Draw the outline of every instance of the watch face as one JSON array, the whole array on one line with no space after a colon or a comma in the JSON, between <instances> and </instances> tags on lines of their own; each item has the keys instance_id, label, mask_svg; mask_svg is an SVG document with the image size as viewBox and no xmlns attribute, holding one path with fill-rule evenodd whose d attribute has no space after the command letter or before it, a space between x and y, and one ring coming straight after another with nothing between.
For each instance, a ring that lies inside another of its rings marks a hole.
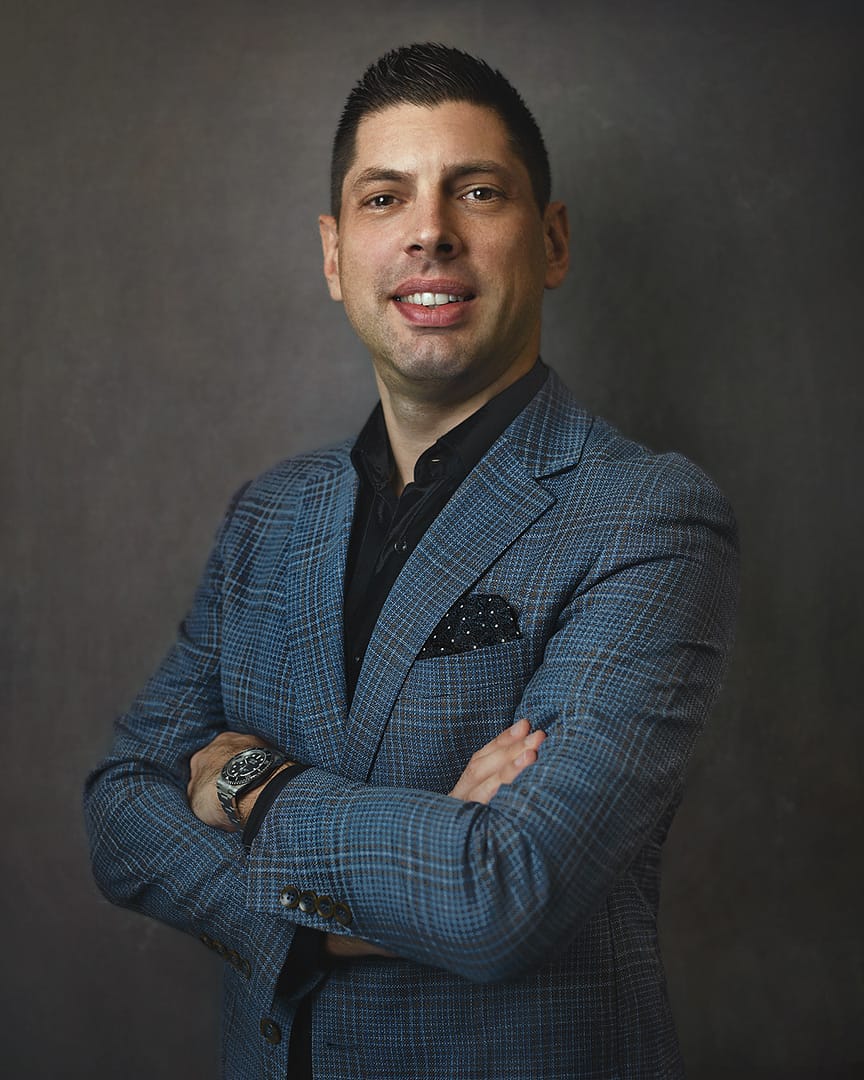
<instances>
[{"instance_id":1,"label":"watch face","mask_svg":"<svg viewBox=\"0 0 864 1080\"><path fill-rule=\"evenodd\" d=\"M255 748L243 752L231 759L226 765L222 772L223 779L233 786L241 785L247 781L256 777L269 766L273 759L273 754L268 750L261 748Z\"/></svg>"}]
</instances>

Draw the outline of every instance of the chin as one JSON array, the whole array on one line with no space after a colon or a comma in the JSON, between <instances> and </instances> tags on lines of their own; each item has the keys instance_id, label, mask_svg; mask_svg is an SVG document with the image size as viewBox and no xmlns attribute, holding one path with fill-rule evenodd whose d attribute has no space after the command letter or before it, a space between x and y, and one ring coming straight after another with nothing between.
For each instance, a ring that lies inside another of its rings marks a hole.
<instances>
[{"instance_id":1,"label":"chin","mask_svg":"<svg viewBox=\"0 0 864 1080\"><path fill-rule=\"evenodd\" d=\"M448 386L463 386L476 380L483 381L476 364L470 358L447 356L406 358L402 355L398 362L388 365L393 376L400 387L404 388L408 386L427 387L431 390L439 390Z\"/></svg>"}]
</instances>

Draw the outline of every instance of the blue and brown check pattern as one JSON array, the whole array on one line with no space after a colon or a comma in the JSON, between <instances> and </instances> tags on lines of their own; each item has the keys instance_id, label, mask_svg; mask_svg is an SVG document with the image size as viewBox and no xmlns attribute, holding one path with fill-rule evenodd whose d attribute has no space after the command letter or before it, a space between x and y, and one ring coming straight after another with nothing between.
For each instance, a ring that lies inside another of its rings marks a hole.
<instances>
[{"instance_id":1,"label":"blue and brown check pattern","mask_svg":"<svg viewBox=\"0 0 864 1080\"><path fill-rule=\"evenodd\" d=\"M367 651L350 712L346 709L341 624L342 581L356 485L346 446L288 461L248 485L227 514L195 601L173 649L116 729L115 747L88 782L87 811L96 877L108 898L224 946L227 955L224 1036L226 1077L283 1079L294 1002L273 998L274 985L297 924L381 943L404 960L361 960L309 980L320 983L312 1020L315 1073L330 1080L669 1078L682 1075L656 938L660 848L678 800L686 762L719 685L731 641L737 586L736 530L726 500L699 470L678 455L653 455L579 409L557 378L552 377L461 485L412 554L383 608ZM192 816L184 800L188 757L225 726L253 732L311 766L280 793L247 855L238 836L209 830ZM446 795L474 751L521 715L548 733L537 762L486 805L460 803ZM481 648L419 659L428 641L462 597L500 596L518 617L518 636ZM291 908L279 900L288 887L345 905L351 922L338 924L312 903Z\"/></svg>"}]
</instances>

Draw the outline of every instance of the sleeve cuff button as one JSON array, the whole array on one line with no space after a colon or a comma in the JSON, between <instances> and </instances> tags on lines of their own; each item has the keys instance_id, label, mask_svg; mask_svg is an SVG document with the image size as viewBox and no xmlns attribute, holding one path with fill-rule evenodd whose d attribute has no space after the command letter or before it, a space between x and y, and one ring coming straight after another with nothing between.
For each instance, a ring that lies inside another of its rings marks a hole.
<instances>
[{"instance_id":1,"label":"sleeve cuff button","mask_svg":"<svg viewBox=\"0 0 864 1080\"><path fill-rule=\"evenodd\" d=\"M290 885L284 888L280 894L279 899L280 905L288 909L295 909L299 906L300 898L300 891L296 886Z\"/></svg>"}]
</instances>

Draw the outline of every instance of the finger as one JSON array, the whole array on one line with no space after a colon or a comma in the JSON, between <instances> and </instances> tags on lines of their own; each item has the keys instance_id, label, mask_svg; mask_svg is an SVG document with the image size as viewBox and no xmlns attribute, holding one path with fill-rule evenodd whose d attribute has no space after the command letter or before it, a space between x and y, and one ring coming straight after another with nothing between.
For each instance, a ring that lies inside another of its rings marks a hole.
<instances>
[{"instance_id":1,"label":"finger","mask_svg":"<svg viewBox=\"0 0 864 1080\"><path fill-rule=\"evenodd\" d=\"M464 800L477 799L477 792L489 798L490 784L496 787L502 782L508 782L517 775L513 770L514 763L525 749L535 751L547 737L543 731L530 732L528 722L523 720L513 725L472 756L451 792L450 796ZM523 768L524 764L533 763L534 758L524 759L519 768Z\"/></svg>"},{"instance_id":2,"label":"finger","mask_svg":"<svg viewBox=\"0 0 864 1080\"><path fill-rule=\"evenodd\" d=\"M506 741L502 744L491 749L486 754L474 755L464 773L471 787L492 777L504 774L525 750L536 751L546 737L544 732L537 731L520 738Z\"/></svg>"},{"instance_id":3,"label":"finger","mask_svg":"<svg viewBox=\"0 0 864 1080\"><path fill-rule=\"evenodd\" d=\"M498 772L481 782L465 797L465 801L474 801L488 804L501 787L510 784L526 768L535 762L537 757L536 751L525 749L520 755L519 764L512 762Z\"/></svg>"},{"instance_id":4,"label":"finger","mask_svg":"<svg viewBox=\"0 0 864 1080\"><path fill-rule=\"evenodd\" d=\"M465 801L473 801L488 803L501 786L511 783L526 768L536 762L538 757L536 748L523 746L516 757L511 756L499 762L497 768L482 775L475 774L465 778L452 793Z\"/></svg>"},{"instance_id":5,"label":"finger","mask_svg":"<svg viewBox=\"0 0 864 1080\"><path fill-rule=\"evenodd\" d=\"M515 738L511 741L492 750L477 762L477 775L484 777L503 770L515 761L526 750L537 750L547 736L541 731L528 732L524 737Z\"/></svg>"},{"instance_id":6,"label":"finger","mask_svg":"<svg viewBox=\"0 0 864 1080\"><path fill-rule=\"evenodd\" d=\"M500 733L477 751L473 757L482 758L502 748L510 745L515 741L527 735L530 731L530 723L526 718L521 718Z\"/></svg>"}]
</instances>

